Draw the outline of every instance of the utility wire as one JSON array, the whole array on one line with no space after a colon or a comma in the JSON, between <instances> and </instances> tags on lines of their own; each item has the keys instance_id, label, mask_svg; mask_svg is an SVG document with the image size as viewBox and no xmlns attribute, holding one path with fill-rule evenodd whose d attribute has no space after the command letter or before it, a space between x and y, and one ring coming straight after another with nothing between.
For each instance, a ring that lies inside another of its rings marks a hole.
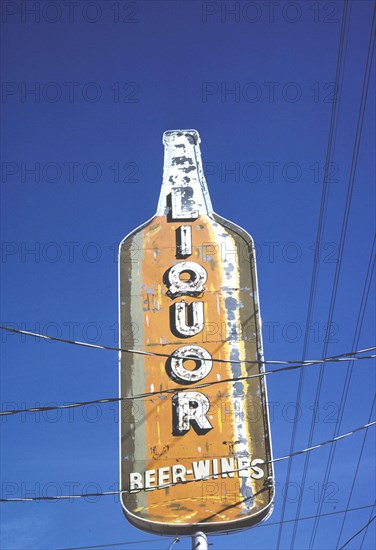
<instances>
[{"instance_id":1,"label":"utility wire","mask_svg":"<svg viewBox=\"0 0 376 550\"><path fill-rule=\"evenodd\" d=\"M157 539L145 539L147 540L134 541L130 541L115 543L106 544L94 545L85 546L60 548L56 550L87 550L103 548L106 549L106 548L119 546L136 544L153 543L155 544L159 540Z\"/></svg>"},{"instance_id":2,"label":"utility wire","mask_svg":"<svg viewBox=\"0 0 376 550\"><path fill-rule=\"evenodd\" d=\"M177 387L168 389L122 397L112 397L66 404L62 405L35 407L7 410L0 411L0 416L8 416L23 413L32 413L63 409L75 408L95 404L103 404L124 401L129 401L139 399L143 399L154 396L172 393L176 393ZM240 381L265 376L276 373L281 372L305 368L305 367L317 364L316 360L311 362L306 362L302 365L294 365L250 375L218 380L190 386L190 390L202 389L223 383ZM326 358L321 361L332 362L372 359L376 358L376 354L357 357L348 357L348 354L344 354L342 359L339 355L334 358ZM366 350L361 350L353 353L360 353ZM375 349L376 348L366 348L368 349Z\"/></svg>"},{"instance_id":3,"label":"utility wire","mask_svg":"<svg viewBox=\"0 0 376 550\"><path fill-rule=\"evenodd\" d=\"M358 531L349 539L345 542L345 544L340 547L339 550L343 550L353 539L363 531L368 528L369 525L376 519L376 515L374 515L367 523L366 525L365 525Z\"/></svg>"},{"instance_id":4,"label":"utility wire","mask_svg":"<svg viewBox=\"0 0 376 550\"><path fill-rule=\"evenodd\" d=\"M356 480L360 466L361 461L366 441L367 432L365 432L362 443L359 455L358 460L353 479L346 507L347 510L349 508ZM343 518L342 523L336 545L336 549L339 546L341 537L344 527L347 515L346 510ZM368 421L370 422L372 418L373 413L373 409L375 405L376 401L376 396L375 394L373 401L370 411Z\"/></svg>"},{"instance_id":5,"label":"utility wire","mask_svg":"<svg viewBox=\"0 0 376 550\"><path fill-rule=\"evenodd\" d=\"M327 327L331 327L336 301L340 273L342 265L343 254L346 240L348 223L350 212L358 158L363 125L365 108L368 93L369 81L372 65L372 60L374 41L374 33L375 13L374 13L371 26L371 32L369 41L366 65L364 75L354 144L346 199L342 223L339 247L338 259L336 265L330 302ZM315 404L319 402L324 374L324 364L320 368L315 400ZM304 489L309 462L309 457L307 454L304 463L301 485ZM313 439L315 428L315 410L312 417L308 440L308 445L310 445ZM314 542L316 532L317 522L315 522L309 545L310 550ZM301 509L304 490L299 496L296 517L298 517ZM293 529L291 546L293 549L297 530L297 524L295 524ZM326 354L329 342L327 337L324 343L324 349L323 354ZM321 508L321 499L319 505Z\"/></svg>"},{"instance_id":6,"label":"utility wire","mask_svg":"<svg viewBox=\"0 0 376 550\"><path fill-rule=\"evenodd\" d=\"M55 337L50 336L5 326L0 326L0 330L2 330L25 335L75 345L99 349L115 351L138 355L162 357L171 358L171 353L169 354L124 348L120 348L104 345L94 344ZM277 365L284 364L288 365L293 364L301 364L305 365L315 364L319 364L326 361L345 361L350 358L350 356L375 350L376 346L370 347L355 351L336 355L326 358L315 360L309 360L305 361L297 360L280 361L274 360L265 361L257 360L227 360L216 358L211 358L212 362L241 364L245 363L249 364L272 365ZM187 359L187 357L173 354L175 358ZM265 374L266 373L262 373L261 376Z\"/></svg>"},{"instance_id":7,"label":"utility wire","mask_svg":"<svg viewBox=\"0 0 376 550\"><path fill-rule=\"evenodd\" d=\"M57 500L65 500L89 497L108 496L122 494L132 494L136 491L124 490L117 491L111 491L99 493L90 493L75 495L59 495L48 497L38 497L0 498L0 502L19 502L34 501ZM369 428L376 425L376 421L373 421L352 430L335 438L319 443L309 448L297 451L289 455L265 461L264 464L268 464L277 462L288 459L291 456L296 456L302 454L307 453L339 440L350 436L358 432ZM201 479L187 480L180 483L185 484L192 483L218 477L218 473L216 474L209 474L202 477ZM176 485L173 483L166 483L155 486L154 489L164 489ZM249 469L249 467L242 467L230 471L226 471L226 474L235 473ZM149 490L144 488L139 491L146 491Z\"/></svg>"},{"instance_id":8,"label":"utility wire","mask_svg":"<svg viewBox=\"0 0 376 550\"><path fill-rule=\"evenodd\" d=\"M252 527L252 529L262 527L266 527L278 525L282 523L281 520L277 522L267 522L258 524ZM325 517L344 513L345 510L337 510L335 511L329 512L321 514L321 517ZM373 505L364 505L366 506L356 507L346 510L348 511L357 511L362 509L366 509L373 508ZM298 521L310 520L315 518L317 516L307 516L298 518ZM291 523L297 520L293 518L289 519L283 521L283 523Z\"/></svg>"},{"instance_id":9,"label":"utility wire","mask_svg":"<svg viewBox=\"0 0 376 550\"><path fill-rule=\"evenodd\" d=\"M319 264L321 248L321 243L324 227L327 203L329 184L329 169L334 146L334 137L337 117L337 101L333 101L332 105L329 132L324 169L323 185L320 203L319 219L317 229L316 242L310 287L302 356L303 361L306 359L308 350L310 329L313 312L319 269ZM343 54L345 39L347 32L347 20L348 0L345 0L343 9L341 29L338 52L336 69L335 82L337 86L339 85L343 62ZM296 402L300 407L304 382L305 371L301 370L299 376ZM282 522L278 531L276 547L279 550L280 546L283 528L283 521L286 509L286 497L282 501L282 509L281 516ZM290 441L290 453L295 445L297 429L297 423L295 422L292 428L292 433ZM285 485L289 486L292 464L292 459L288 461ZM292 548L294 543L293 538Z\"/></svg>"},{"instance_id":10,"label":"utility wire","mask_svg":"<svg viewBox=\"0 0 376 550\"><path fill-rule=\"evenodd\" d=\"M362 92L357 122L356 132L351 163L347 193L340 238L338 258L336 265L329 309L327 326L330 327L333 319L335 309L341 269L346 240L354 186L362 133L365 112L366 108L372 64L375 42L375 31L376 13L374 9L372 21L362 88ZM319 403L325 370L325 366L323 364L320 368L319 379L315 403ZM309 550L313 548L318 528L319 518L314 521L309 546ZM323 504L323 491L319 498L317 513L320 514ZM324 343L323 354L325 356L329 346L329 338L326 338ZM312 417L310 433L314 434L316 425L314 417ZM343 392L347 394L346 384L351 374L349 371L344 386ZM333 456L330 456L329 462L333 461ZM303 476L303 488L305 481L305 476ZM309 462L308 456L307 466Z\"/></svg>"},{"instance_id":11,"label":"utility wire","mask_svg":"<svg viewBox=\"0 0 376 550\"><path fill-rule=\"evenodd\" d=\"M291 456L293 457L301 454L306 453L331 443L333 443L351 435L357 432L368 428L376 424L376 421L373 421L351 431L341 435L305 449L293 453L285 456L267 461L266 463L276 462L287 459Z\"/></svg>"},{"instance_id":12,"label":"utility wire","mask_svg":"<svg viewBox=\"0 0 376 550\"><path fill-rule=\"evenodd\" d=\"M175 544L180 542L180 538L179 537L175 537L175 538L169 546L167 550L172 550L172 549Z\"/></svg>"},{"instance_id":13,"label":"utility wire","mask_svg":"<svg viewBox=\"0 0 376 550\"><path fill-rule=\"evenodd\" d=\"M96 545L69 547L54 549L57 550L88 550L113 547L125 545L147 543L153 543L158 542L158 539L149 539L145 540L130 542L130 541L114 543ZM268 522L264 521L252 527L252 529L262 528L269 527L282 524L279 522ZM348 511L357 511L359 510L373 508L372 504L366 505L346 510ZM340 514L345 512L345 510L339 510L322 514L322 517L330 516ZM299 521L303 521L312 519L316 516L299 517ZM283 524L284 523L289 523L295 521L295 519L284 520ZM173 535L169 536L163 536L166 538L172 538L177 539ZM181 536L178 538L190 538L190 536ZM220 536L216 533L212 533L211 536ZM222 536L225 533L221 533Z\"/></svg>"},{"instance_id":14,"label":"utility wire","mask_svg":"<svg viewBox=\"0 0 376 550\"><path fill-rule=\"evenodd\" d=\"M375 234L373 242L362 294L353 341L353 347L358 345L362 329L367 304L375 265L376 236ZM343 387L339 408L338 415L333 435L336 436L340 432L352 377L353 371L353 363L349 362ZM336 449L336 443L330 450L323 481L323 487L326 487L330 477ZM317 514L321 514L324 498L322 497L319 501L317 509ZM319 518L314 521L313 529L316 533L320 519ZM373 403L369 417L372 418ZM358 470L357 468L354 474L354 482ZM364 440L360 455L361 456L364 445Z\"/></svg>"},{"instance_id":15,"label":"utility wire","mask_svg":"<svg viewBox=\"0 0 376 550\"><path fill-rule=\"evenodd\" d=\"M360 545L359 550L362 550L365 539L368 530L369 522L365 529L363 533L363 535L362 540ZM375 501L373 508L371 512L370 517L371 518L376 506L376 502Z\"/></svg>"}]
</instances>

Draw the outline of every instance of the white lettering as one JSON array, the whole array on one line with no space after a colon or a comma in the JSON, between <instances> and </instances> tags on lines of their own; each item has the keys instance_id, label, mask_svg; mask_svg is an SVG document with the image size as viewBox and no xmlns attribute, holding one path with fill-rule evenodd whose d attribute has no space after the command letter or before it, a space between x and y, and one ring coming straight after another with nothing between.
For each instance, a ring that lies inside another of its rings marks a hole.
<instances>
[{"instance_id":1,"label":"white lettering","mask_svg":"<svg viewBox=\"0 0 376 550\"><path fill-rule=\"evenodd\" d=\"M189 345L191 346L183 346L174 351L167 363L168 373L172 379L183 384L192 383L199 381L206 377L210 372L213 365L211 356L209 352L200 346ZM196 363L196 368L193 370L187 370L184 366L184 361L188 360L194 360ZM204 395L200 393L199 395Z\"/></svg>"},{"instance_id":2,"label":"white lettering","mask_svg":"<svg viewBox=\"0 0 376 550\"><path fill-rule=\"evenodd\" d=\"M245 457L238 457L237 460L239 471L237 476L246 478L250 476L250 471L249 466L250 468L250 462L249 458Z\"/></svg>"},{"instance_id":3,"label":"white lettering","mask_svg":"<svg viewBox=\"0 0 376 550\"><path fill-rule=\"evenodd\" d=\"M218 459L213 459L212 462L213 478L216 479L218 478Z\"/></svg>"},{"instance_id":4,"label":"white lettering","mask_svg":"<svg viewBox=\"0 0 376 550\"><path fill-rule=\"evenodd\" d=\"M198 211L193 209L195 203L193 197L193 191L192 187L186 186L184 187L173 187L171 191L171 219L176 220L180 219L184 220L197 219L199 216Z\"/></svg>"},{"instance_id":5,"label":"white lettering","mask_svg":"<svg viewBox=\"0 0 376 550\"><path fill-rule=\"evenodd\" d=\"M148 491L162 488L171 484L175 484L186 481L186 475L193 475L195 480L208 480L211 478L217 479L219 474L223 478L229 477L233 478L236 474L239 478L246 478L261 479L264 475L264 471L259 465L264 464L263 459L251 459L247 457L236 457L237 469L235 466L235 457L223 458L218 459L217 458L201 460L192 462L190 470L181 464L176 464L155 469L147 470L142 474L137 472L133 472L129 474L129 487L130 493L134 493L144 489ZM195 399L189 398L191 402L197 402L197 394L193 394ZM186 393L185 396L190 395Z\"/></svg>"},{"instance_id":6,"label":"white lettering","mask_svg":"<svg viewBox=\"0 0 376 550\"><path fill-rule=\"evenodd\" d=\"M259 459L253 459L251 463L251 467L254 472L254 473L250 474L253 479L260 479L264 476L264 472L262 468L258 467L257 464L263 464L264 462L263 460Z\"/></svg>"},{"instance_id":7,"label":"white lettering","mask_svg":"<svg viewBox=\"0 0 376 550\"><path fill-rule=\"evenodd\" d=\"M142 489L143 489L143 483L142 476L140 473L134 472L130 474L130 492L137 492Z\"/></svg>"},{"instance_id":8,"label":"white lettering","mask_svg":"<svg viewBox=\"0 0 376 550\"><path fill-rule=\"evenodd\" d=\"M145 489L148 490L155 490L156 487L153 487L152 484L156 483L155 474L156 473L155 469L151 469L153 470L146 470L145 473Z\"/></svg>"},{"instance_id":9,"label":"white lettering","mask_svg":"<svg viewBox=\"0 0 376 550\"><path fill-rule=\"evenodd\" d=\"M203 394L199 392L179 392L172 398L173 406L173 431L174 435L181 435L189 431L191 424L197 434L203 434L212 429L213 427L208 420L206 415L210 407L210 403L207 397Z\"/></svg>"},{"instance_id":10,"label":"white lettering","mask_svg":"<svg viewBox=\"0 0 376 550\"><path fill-rule=\"evenodd\" d=\"M183 465L177 464L179 465L173 465L172 468L172 483L175 484L179 482L179 481L184 482L186 481L185 477L186 473L186 469Z\"/></svg>"},{"instance_id":11,"label":"white lettering","mask_svg":"<svg viewBox=\"0 0 376 550\"><path fill-rule=\"evenodd\" d=\"M168 273L168 280L169 294L174 297L183 295L194 296L204 292L205 288L204 286L207 280L207 273L204 267L194 262L181 262L171 267ZM186 281L181 279L180 276L184 273L188 273L190 278Z\"/></svg>"},{"instance_id":12,"label":"white lettering","mask_svg":"<svg viewBox=\"0 0 376 550\"><path fill-rule=\"evenodd\" d=\"M235 475L235 471L234 473L235 468L234 463L234 458L228 458L230 459L222 458L220 459L221 467L222 478L229 477L234 477Z\"/></svg>"},{"instance_id":13,"label":"white lettering","mask_svg":"<svg viewBox=\"0 0 376 550\"><path fill-rule=\"evenodd\" d=\"M163 467L158 469L158 486L160 486L166 483L169 483L169 476L170 468L168 467Z\"/></svg>"},{"instance_id":14,"label":"white lettering","mask_svg":"<svg viewBox=\"0 0 376 550\"><path fill-rule=\"evenodd\" d=\"M196 480L203 479L209 479L209 473L210 461L208 460L199 460L201 461L196 461L192 463L193 468L194 476Z\"/></svg>"},{"instance_id":15,"label":"white lettering","mask_svg":"<svg viewBox=\"0 0 376 550\"><path fill-rule=\"evenodd\" d=\"M192 253L192 235L191 226L181 225L176 231L176 256L179 258L184 258L190 256Z\"/></svg>"},{"instance_id":16,"label":"white lettering","mask_svg":"<svg viewBox=\"0 0 376 550\"><path fill-rule=\"evenodd\" d=\"M173 313L174 328L182 337L191 337L201 332L204 327L204 304L201 302L194 302L188 305L185 301L177 303L172 305Z\"/></svg>"}]
</instances>

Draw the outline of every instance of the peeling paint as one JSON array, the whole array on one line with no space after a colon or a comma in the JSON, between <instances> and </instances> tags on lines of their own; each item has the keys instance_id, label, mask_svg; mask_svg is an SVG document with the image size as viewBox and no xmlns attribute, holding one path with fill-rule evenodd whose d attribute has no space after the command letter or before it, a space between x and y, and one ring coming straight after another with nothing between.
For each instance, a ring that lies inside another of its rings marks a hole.
<instances>
[{"instance_id":1,"label":"peeling paint","mask_svg":"<svg viewBox=\"0 0 376 550\"><path fill-rule=\"evenodd\" d=\"M168 132L165 136L164 178L156 217L131 236L131 242L137 242L140 252L137 264L126 261L126 246L121 253L121 296L122 318L140 324L141 332L132 334L133 341L129 344L129 334L123 331L124 346L170 355L187 345L192 353L197 345L225 363L214 363L208 371L199 371L203 364L200 360L187 376L186 385L181 385L181 376L175 379L169 375L167 358L122 354L122 395L169 389L181 393L190 391L189 384L199 380L202 372L205 382L222 381L221 385L193 392L195 396L206 395L210 405L208 415L212 428L207 435L198 433L193 428L183 435L172 434L173 409L171 392L135 402L138 411L131 409L132 419L127 408L127 424L122 427L122 455L131 458L122 461L122 487L129 485L130 472L153 472L155 477L162 467L162 475L172 475L172 467L184 466L186 479L191 481L194 461L206 459L212 469L220 458L236 461L238 457L268 461L272 456L266 432L268 425L264 384L263 378L233 382L224 380L259 372L258 364L248 366L238 361L262 358L262 348L254 257L251 264L247 263L241 253L246 243L253 256L251 241L242 230L213 213L201 166L198 134L190 131ZM178 481L168 488L140 491L128 497L124 494L122 500L128 518L138 527L156 532L187 533L203 524L208 532L221 528L226 530L252 524L265 517L271 509L274 488L263 490L264 479L273 475L272 464L264 464L262 468L263 479L252 478L250 468L248 477L216 474L224 486L223 494L208 496L206 503L201 502L206 480L188 484ZM197 267L187 271L192 285L201 285L198 295L181 293L182 258L176 255L176 232L183 224L191 229L192 248L185 247L188 260L206 269L206 278L197 274ZM204 302L204 322L224 326L211 340L196 320L188 319L188 305ZM174 310L171 305L187 303L180 321L180 334L171 333ZM260 423L251 422L246 411L249 403L258 405L263 412ZM254 324L253 339L242 331L249 318ZM229 499L236 494L237 505L224 507L221 498ZM203 243L216 243L218 254L209 249L203 250ZM177 189L178 204L170 203L173 188ZM178 278L169 278L171 267L177 267ZM184 335L184 322L194 330ZM175 220L176 211L183 219ZM196 217L189 216L193 210Z\"/></svg>"}]
</instances>

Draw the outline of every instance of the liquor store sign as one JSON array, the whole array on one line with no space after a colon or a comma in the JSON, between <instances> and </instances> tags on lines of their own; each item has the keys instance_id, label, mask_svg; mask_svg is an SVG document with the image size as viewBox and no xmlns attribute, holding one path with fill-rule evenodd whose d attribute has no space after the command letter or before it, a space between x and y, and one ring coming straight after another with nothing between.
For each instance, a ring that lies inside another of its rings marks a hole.
<instances>
[{"instance_id":1,"label":"liquor store sign","mask_svg":"<svg viewBox=\"0 0 376 550\"><path fill-rule=\"evenodd\" d=\"M262 349L254 255L251 239L243 230L213 213L201 165L198 134L194 131L165 132L165 159L163 183L156 216L124 239L120 247L120 347L141 350L151 355L122 353L120 359L120 390L122 396L144 395L137 402L137 412L125 415L125 407L121 404L121 472L122 504L127 518L137 527L160 533L190 533L198 529L209 531L238 529L264 519L271 511L273 496L270 436L266 405L266 390L263 377L244 378L251 374L259 374ZM243 340L241 327L252 320L253 333ZM249 412L249 406L260 411L256 419ZM224 323L225 333L215 329ZM244 246L248 251L248 257L244 255Z\"/></svg>"}]
</instances>

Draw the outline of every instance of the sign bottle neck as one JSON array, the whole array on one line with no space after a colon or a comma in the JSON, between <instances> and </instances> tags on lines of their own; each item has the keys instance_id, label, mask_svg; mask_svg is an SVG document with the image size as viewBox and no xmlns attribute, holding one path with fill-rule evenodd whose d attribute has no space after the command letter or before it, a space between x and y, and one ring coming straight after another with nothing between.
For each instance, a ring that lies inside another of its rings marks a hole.
<instances>
[{"instance_id":1,"label":"sign bottle neck","mask_svg":"<svg viewBox=\"0 0 376 550\"><path fill-rule=\"evenodd\" d=\"M171 211L171 203L178 200L181 216L187 220L195 218L201 215L209 215L213 212L206 182L203 171L199 144L200 138L197 130L174 130L164 132L163 139L165 151L164 158L163 180L158 204L157 215L169 215Z\"/></svg>"}]
</instances>

